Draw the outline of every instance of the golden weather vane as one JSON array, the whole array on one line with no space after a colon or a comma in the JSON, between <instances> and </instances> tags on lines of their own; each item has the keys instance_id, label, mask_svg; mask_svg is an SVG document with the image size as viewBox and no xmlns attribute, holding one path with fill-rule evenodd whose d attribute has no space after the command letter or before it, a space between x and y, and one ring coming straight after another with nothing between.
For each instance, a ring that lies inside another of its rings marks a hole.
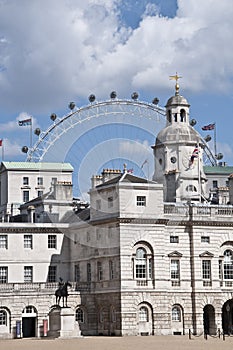
<instances>
[{"instance_id":1,"label":"golden weather vane","mask_svg":"<svg viewBox=\"0 0 233 350\"><path fill-rule=\"evenodd\" d=\"M176 75L173 75L169 76L169 79L172 80L176 80L176 84L175 87L176 91L176 95L179 95L179 86L178 81L181 77L182 79L182 76L179 76L176 71Z\"/></svg>"}]
</instances>

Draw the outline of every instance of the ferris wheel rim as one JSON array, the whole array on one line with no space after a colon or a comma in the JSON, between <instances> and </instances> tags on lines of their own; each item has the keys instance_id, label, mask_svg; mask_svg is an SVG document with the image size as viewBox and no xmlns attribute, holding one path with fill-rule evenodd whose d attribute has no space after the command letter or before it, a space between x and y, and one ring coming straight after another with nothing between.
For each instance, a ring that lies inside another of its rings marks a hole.
<instances>
[{"instance_id":1,"label":"ferris wheel rim","mask_svg":"<svg viewBox=\"0 0 233 350\"><path fill-rule=\"evenodd\" d=\"M65 115L61 118L57 118L55 122L39 135L39 139L37 141L34 146L29 149L26 161L30 162L33 160L42 161L44 156L48 151L50 147L54 142L54 140L47 143L48 147L40 150L40 146L44 141L46 144L46 139L48 135L52 135L52 132L70 118L85 111L94 110L99 107L110 106L132 106L139 107L145 109L151 110L164 117L166 114L165 108L159 106L152 103L149 103L144 101L123 99L115 99L111 100L100 101L94 102L88 105L83 106L70 113ZM94 113L92 116L75 123L73 126L79 123L81 123L88 119L98 117ZM34 154L38 151L42 153L41 156L36 157ZM58 135L57 135L55 140L61 137L62 132ZM104 115L106 112L104 113L100 113L100 115ZM123 113L122 111L118 113Z\"/></svg>"}]
</instances>

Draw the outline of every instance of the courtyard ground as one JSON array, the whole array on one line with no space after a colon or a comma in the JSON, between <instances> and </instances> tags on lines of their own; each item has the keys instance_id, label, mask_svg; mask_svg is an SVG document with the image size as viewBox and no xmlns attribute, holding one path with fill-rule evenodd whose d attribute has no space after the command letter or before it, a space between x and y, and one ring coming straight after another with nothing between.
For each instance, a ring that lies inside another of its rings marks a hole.
<instances>
[{"instance_id":1,"label":"courtyard ground","mask_svg":"<svg viewBox=\"0 0 233 350\"><path fill-rule=\"evenodd\" d=\"M187 350L200 350L204 349L219 350L233 350L233 337L228 337L224 340L217 338L209 338L206 341L203 337L190 339L189 341L188 336L163 336L141 337L84 337L73 339L24 339L4 340L0 340L0 350L69 350Z\"/></svg>"}]
</instances>

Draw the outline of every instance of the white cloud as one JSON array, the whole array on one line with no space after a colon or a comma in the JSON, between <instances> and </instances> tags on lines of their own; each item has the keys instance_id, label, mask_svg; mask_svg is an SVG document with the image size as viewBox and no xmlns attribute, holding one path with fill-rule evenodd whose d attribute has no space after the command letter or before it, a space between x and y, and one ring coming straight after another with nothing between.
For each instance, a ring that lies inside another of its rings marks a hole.
<instances>
[{"instance_id":1,"label":"white cloud","mask_svg":"<svg viewBox=\"0 0 233 350\"><path fill-rule=\"evenodd\" d=\"M212 0L178 0L177 17L169 18L156 15L157 7L149 1L138 28L134 29L123 27L120 20L118 1L110 0L63 0L57 1L33 0L1 1L0 24L0 102L9 111L30 109L33 113L50 112L63 108L72 100L78 100L78 96L85 99L92 91L99 97L108 96L110 91L116 89L122 97L136 89L143 89L147 92L172 86L167 77L177 71L183 75L182 85L191 90L202 90L225 91L232 86L233 62L233 51L231 46L233 27L233 7L229 5L229 0L216 1Z\"/></svg>"},{"instance_id":2,"label":"white cloud","mask_svg":"<svg viewBox=\"0 0 233 350\"><path fill-rule=\"evenodd\" d=\"M18 158L16 157L22 155L22 154L21 148L23 147L15 142L12 142L8 139L4 139L6 138L3 139L2 147L0 147L0 151L2 156L4 156L0 158L8 159L6 158L11 157Z\"/></svg>"}]
</instances>

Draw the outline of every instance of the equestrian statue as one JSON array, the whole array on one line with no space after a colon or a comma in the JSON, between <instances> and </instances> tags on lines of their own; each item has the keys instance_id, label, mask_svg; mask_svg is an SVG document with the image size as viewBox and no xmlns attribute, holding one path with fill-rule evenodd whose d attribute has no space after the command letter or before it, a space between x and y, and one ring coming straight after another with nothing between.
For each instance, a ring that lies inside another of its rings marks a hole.
<instances>
[{"instance_id":1,"label":"equestrian statue","mask_svg":"<svg viewBox=\"0 0 233 350\"><path fill-rule=\"evenodd\" d=\"M61 277L59 279L59 288L55 291L56 301L56 305L60 305L60 301L62 297L63 307L67 307L68 290L68 286L69 287L73 286L68 281L66 282L65 283Z\"/></svg>"}]
</instances>

